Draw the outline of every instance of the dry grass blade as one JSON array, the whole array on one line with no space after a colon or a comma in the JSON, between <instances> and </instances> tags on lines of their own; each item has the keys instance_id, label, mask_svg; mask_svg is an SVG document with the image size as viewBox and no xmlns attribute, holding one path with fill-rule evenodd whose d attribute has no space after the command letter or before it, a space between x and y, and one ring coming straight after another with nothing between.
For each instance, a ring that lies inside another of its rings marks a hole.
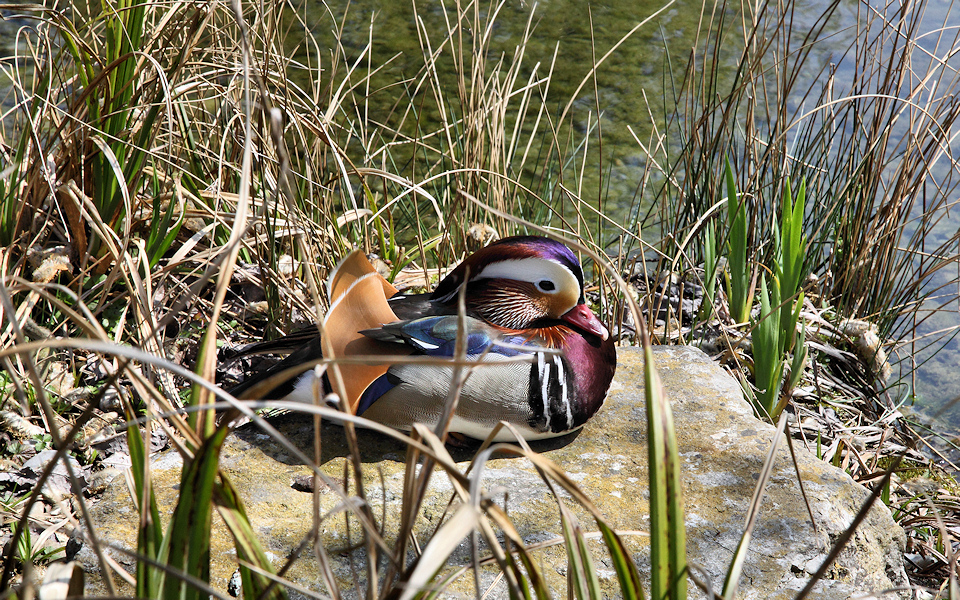
<instances>
[{"instance_id":1,"label":"dry grass blade","mask_svg":"<svg viewBox=\"0 0 960 600\"><path fill-rule=\"evenodd\" d=\"M477 454L471 465L471 496L477 497L484 467L491 456L497 453L524 457L531 462L551 490L557 485L570 495L575 503L587 510L601 531L601 536L613 560L621 587L620 591L625 597L636 598L643 597L635 564L617 532L608 524L600 511L563 469L548 458L527 448L503 444L495 444ZM578 566L583 569L583 558L578 549L568 547L567 550L574 553L570 559L572 563L571 568ZM579 535L579 548L585 551L583 531L576 535L571 528L571 540ZM560 495L555 490L553 494L559 505L563 505ZM582 582L592 576L583 570ZM565 527L572 527L572 521L565 521L561 523Z\"/></svg>"},{"instance_id":2,"label":"dry grass blade","mask_svg":"<svg viewBox=\"0 0 960 600\"><path fill-rule=\"evenodd\" d=\"M853 536L856 530L867 516L875 503L889 483L891 477L900 465L900 458L896 457L880 481L876 484L867 499L850 524L838 537L824 561L794 600L802 600L807 597L816 585L824 576L843 549Z\"/></svg>"},{"instance_id":3,"label":"dry grass blade","mask_svg":"<svg viewBox=\"0 0 960 600\"><path fill-rule=\"evenodd\" d=\"M551 597L550 590L544 579L537 561L518 530L503 509L493 502L489 502L484 505L485 516L492 520L500 528L509 544L508 549L513 551L508 554L512 558L514 553L518 555L525 570L530 586L536 596L537 600L546 600ZM511 566L519 577L520 571L512 561Z\"/></svg>"},{"instance_id":4,"label":"dry grass blade","mask_svg":"<svg viewBox=\"0 0 960 600\"><path fill-rule=\"evenodd\" d=\"M948 591L948 598L952 600L960 598L960 587L957 580L957 557L954 544L954 540L949 529L944 522L940 512L928 496L926 502L930 511L935 517L941 541L946 557L947 566L949 571L948 581L946 583Z\"/></svg>"},{"instance_id":5,"label":"dry grass blade","mask_svg":"<svg viewBox=\"0 0 960 600\"><path fill-rule=\"evenodd\" d=\"M214 297L210 322L199 348L197 362L198 373L206 380L214 380L216 368L216 341L218 332L219 316L239 252L241 238L246 231L248 207L251 187L253 146L252 112L253 108L250 46L242 9L239 2L235 0L232 6L240 33L242 48L242 66L244 125L244 132L240 170L239 194L230 236L224 250L227 257L220 266ZM214 414L210 412L195 413L191 424L196 432L206 439L214 433ZM212 402L212 397L198 386L194 391L193 398L195 403L202 406Z\"/></svg>"},{"instance_id":6,"label":"dry grass blade","mask_svg":"<svg viewBox=\"0 0 960 600\"><path fill-rule=\"evenodd\" d=\"M393 557L393 561L386 574L386 580L389 581L398 574L395 565L402 565L406 554L407 542L411 537L426 493L427 485L436 465L433 456L440 457L440 465L451 465L455 463L444 444L436 434L421 424L416 424L410 438L414 441L423 441L431 450L430 454L422 455L416 445L408 445L404 478L404 488L397 545ZM469 493L467 487L463 485L460 478L447 472L457 497L463 502L469 502ZM414 573L420 568L423 577L421 562L425 559L420 555L414 567ZM404 585L411 585L408 580ZM423 463L419 462L423 455ZM411 573L405 577L413 577Z\"/></svg>"},{"instance_id":7,"label":"dry grass blade","mask_svg":"<svg viewBox=\"0 0 960 600\"><path fill-rule=\"evenodd\" d=\"M446 521L434 535L419 558L416 566L405 582L403 590L399 596L400 600L408 600L425 590L429 588L429 583L444 565L449 556L471 532L479 527L480 514L471 503L465 503Z\"/></svg>"},{"instance_id":8,"label":"dry grass blade","mask_svg":"<svg viewBox=\"0 0 960 600\"><path fill-rule=\"evenodd\" d=\"M744 563L746 559L752 534L761 505L765 488L772 473L780 441L786 433L787 414L782 412L778 421L777 428L771 441L770 449L762 469L749 506L743 533L727 572L722 594L726 600L735 600Z\"/></svg>"},{"instance_id":9,"label":"dry grass blade","mask_svg":"<svg viewBox=\"0 0 960 600\"><path fill-rule=\"evenodd\" d=\"M67 563L53 563L47 569L43 583L38 591L38 596L45 600L63 600L82 596L84 591L84 572L82 568L77 562L72 561Z\"/></svg>"},{"instance_id":10,"label":"dry grass blade","mask_svg":"<svg viewBox=\"0 0 960 600\"><path fill-rule=\"evenodd\" d=\"M209 581L201 579L172 567L167 563L131 550L119 544L104 544L103 548L137 561L142 561L148 566L155 569L169 577L182 581L185 589L192 589L211 598L218 600L230 600L230 596L210 585ZM120 563L115 561L114 568L122 570ZM161 598L167 598L164 596L157 596Z\"/></svg>"},{"instance_id":11,"label":"dry grass blade","mask_svg":"<svg viewBox=\"0 0 960 600\"><path fill-rule=\"evenodd\" d=\"M7 349L0 349L0 354L6 355L18 354L26 360L29 374L37 393L37 398L47 422L54 425L48 428L57 449L56 459L49 462L42 472L39 482L32 491L19 520L12 539L19 541L27 526L28 513L40 495L43 483L50 475L57 464L62 461L67 470L73 491L79 499L79 503L86 526L92 530L92 524L73 465L64 458L68 445L64 443L60 430L53 416L54 412L48 401L33 359L34 353L44 348L45 344L41 343L32 351L24 348L27 344L17 319L9 293L4 281L0 279L0 309L8 316L7 321L17 344ZM7 587L13 575L13 552L9 552L4 558L2 575L0 573L0 587ZM97 545L95 551L101 570L106 573L105 582L111 593L115 593L115 585L109 574L107 558ZM70 430L66 439L73 440L86 420L82 417ZM95 533L92 537L96 543ZM6 354L2 350L9 350Z\"/></svg>"}]
</instances>

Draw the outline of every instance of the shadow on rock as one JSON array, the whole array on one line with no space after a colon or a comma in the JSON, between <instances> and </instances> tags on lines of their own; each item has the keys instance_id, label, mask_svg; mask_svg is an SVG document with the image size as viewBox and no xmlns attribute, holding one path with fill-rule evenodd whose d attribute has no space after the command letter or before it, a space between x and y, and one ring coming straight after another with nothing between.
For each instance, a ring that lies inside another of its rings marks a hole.
<instances>
[{"instance_id":1,"label":"shadow on rock","mask_svg":"<svg viewBox=\"0 0 960 600\"><path fill-rule=\"evenodd\" d=\"M266 421L308 457L314 455L314 425L312 417L303 413L288 412L266 416ZM375 463L385 460L403 462L407 449L406 445L395 439L372 430L356 428L361 463ZM237 428L233 435L254 447L258 448L267 455L286 465L297 465L302 463L294 456L290 455L279 442L251 421ZM342 426L323 420L320 427L321 451L321 466L334 458L346 457L350 454L345 431ZM581 434L581 429L556 438L528 443L533 451L540 453L547 452L561 448L573 442ZM478 440L468 439L446 446L455 462L467 461L473 458L481 444ZM506 456L498 452L497 457L502 458Z\"/></svg>"}]
</instances>

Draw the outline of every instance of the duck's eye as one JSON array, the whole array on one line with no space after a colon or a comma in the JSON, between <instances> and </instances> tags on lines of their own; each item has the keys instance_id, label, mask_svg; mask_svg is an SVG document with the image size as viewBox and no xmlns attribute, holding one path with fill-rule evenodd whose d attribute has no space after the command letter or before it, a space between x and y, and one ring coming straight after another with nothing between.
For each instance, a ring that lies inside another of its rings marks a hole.
<instances>
[{"instance_id":1,"label":"duck's eye","mask_svg":"<svg viewBox=\"0 0 960 600\"><path fill-rule=\"evenodd\" d=\"M542 280L537 283L538 288L543 291L549 292L555 290L556 288L555 284L550 280Z\"/></svg>"}]
</instances>

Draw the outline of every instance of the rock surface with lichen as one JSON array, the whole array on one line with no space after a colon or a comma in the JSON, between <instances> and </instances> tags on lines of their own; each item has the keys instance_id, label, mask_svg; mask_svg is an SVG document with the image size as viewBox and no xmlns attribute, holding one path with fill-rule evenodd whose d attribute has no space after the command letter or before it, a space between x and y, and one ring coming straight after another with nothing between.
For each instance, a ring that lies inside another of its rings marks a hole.
<instances>
[{"instance_id":1,"label":"rock surface with lichen","mask_svg":"<svg viewBox=\"0 0 960 600\"><path fill-rule=\"evenodd\" d=\"M755 418L737 383L698 350L689 347L655 347L654 358L674 413L682 470L689 561L696 566L696 574L718 591L742 533L747 509L775 430ZM869 495L866 489L797 444L797 460L817 528L812 527L787 449L780 448L745 562L739 598L791 599L806 583ZM650 575L648 497L647 443L641 351L621 347L616 378L602 410L579 434L536 448L566 471L623 537L645 579ZM324 515L340 502L336 494L321 491L316 509L311 495L294 483L311 473L267 434L249 424L228 438L220 466L239 490L249 516L265 550L279 570L293 550L310 535L315 514ZM901 556L906 538L886 507L877 504L811 595L812 599L844 599L907 584ZM556 500L527 459L496 458L487 463L482 476L488 495L505 505L518 531L529 545L562 537ZM396 531L402 495L404 447L378 434L362 430L359 434L367 498L388 535ZM137 516L122 476L109 485L93 512L100 539L134 548ZM319 531L342 590L354 593L350 556L360 566L362 550L352 549L359 536L355 519L348 534L341 514L322 520ZM432 479L416 534L422 547L445 513L451 496L450 481L439 472ZM215 517L212 545L211 586L225 593L237 562L229 535ZM156 496L167 515L175 503L180 473L179 456L169 451L156 458L152 468ZM566 555L561 545L549 544L535 552L546 580L557 597L566 595ZM322 428L322 470L339 481L343 477L346 451L341 428L325 424ZM291 413L269 421L309 456L313 451L313 418ZM305 589L325 593L314 553L307 549L284 576ZM616 577L603 547L595 540L591 548L605 593L616 595ZM507 597L507 589L493 569L481 571L480 593L493 586L490 598ZM444 597L473 597L475 591L469 570L448 591ZM472 550L465 540L449 559L452 565L468 564ZM78 557L89 571L96 571L96 560L87 543ZM120 564L132 571L134 563L128 556L108 550ZM578 513L585 530L595 529L586 513ZM456 456L465 470L472 456L465 452ZM87 593L103 591L93 576ZM707 597L691 583L690 597ZM561 493L567 507L574 501Z\"/></svg>"}]
</instances>

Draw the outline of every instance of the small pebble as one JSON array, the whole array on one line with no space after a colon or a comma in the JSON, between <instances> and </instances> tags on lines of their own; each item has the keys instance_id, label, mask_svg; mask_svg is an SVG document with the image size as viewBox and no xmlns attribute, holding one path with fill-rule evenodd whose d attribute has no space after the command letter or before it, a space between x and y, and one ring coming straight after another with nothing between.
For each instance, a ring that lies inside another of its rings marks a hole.
<instances>
[{"instance_id":1,"label":"small pebble","mask_svg":"<svg viewBox=\"0 0 960 600\"><path fill-rule=\"evenodd\" d=\"M233 573L228 583L227 588L228 593L233 597L240 597L242 590L242 583L239 568Z\"/></svg>"},{"instance_id":2,"label":"small pebble","mask_svg":"<svg viewBox=\"0 0 960 600\"><path fill-rule=\"evenodd\" d=\"M119 411L121 409L121 405L119 395L114 387L111 386L109 389L105 390L101 398L99 406L100 410L106 413Z\"/></svg>"},{"instance_id":3,"label":"small pebble","mask_svg":"<svg viewBox=\"0 0 960 600\"><path fill-rule=\"evenodd\" d=\"M314 489L314 482L316 481L319 487L319 491L323 492L329 489L329 486L321 480L315 480L313 475L301 475L294 478L291 487L297 491L313 493Z\"/></svg>"}]
</instances>

